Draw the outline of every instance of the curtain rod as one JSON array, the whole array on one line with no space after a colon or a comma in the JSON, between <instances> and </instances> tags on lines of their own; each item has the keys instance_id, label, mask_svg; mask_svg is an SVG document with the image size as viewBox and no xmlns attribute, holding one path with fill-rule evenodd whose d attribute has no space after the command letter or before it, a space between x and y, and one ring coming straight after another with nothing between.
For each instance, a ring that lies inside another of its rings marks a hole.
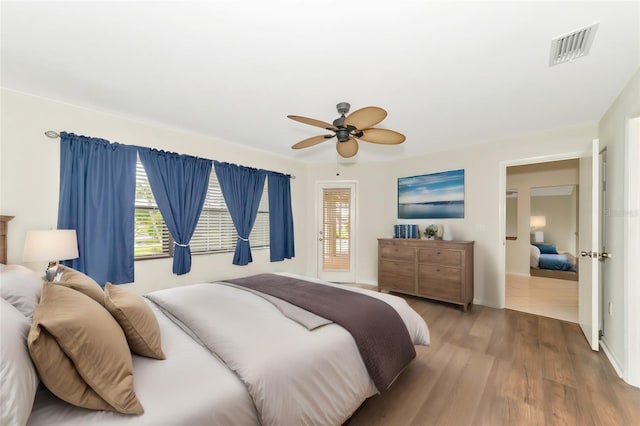
<instances>
[{"instance_id":1,"label":"curtain rod","mask_svg":"<svg viewBox=\"0 0 640 426\"><path fill-rule=\"evenodd\" d=\"M51 130L49 130L44 133L47 137L54 139L58 138L60 137L59 133ZM291 179L296 179L295 175L289 174L291 175L289 175Z\"/></svg>"}]
</instances>

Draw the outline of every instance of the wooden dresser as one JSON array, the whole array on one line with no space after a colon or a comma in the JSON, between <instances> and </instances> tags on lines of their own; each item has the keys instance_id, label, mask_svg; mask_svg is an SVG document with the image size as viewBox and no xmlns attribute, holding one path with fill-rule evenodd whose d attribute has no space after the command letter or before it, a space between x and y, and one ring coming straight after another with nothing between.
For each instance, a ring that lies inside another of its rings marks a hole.
<instances>
[{"instance_id":1,"label":"wooden dresser","mask_svg":"<svg viewBox=\"0 0 640 426\"><path fill-rule=\"evenodd\" d=\"M5 264L7 263L7 242L8 226L8 222L14 218L14 216L1 215L0 218L0 263Z\"/></svg>"},{"instance_id":2,"label":"wooden dresser","mask_svg":"<svg viewBox=\"0 0 640 426\"><path fill-rule=\"evenodd\" d=\"M378 239L378 291L385 290L409 294L448 302L462 305L465 312L473 301L473 241L452 241L413 239Z\"/></svg>"}]
</instances>

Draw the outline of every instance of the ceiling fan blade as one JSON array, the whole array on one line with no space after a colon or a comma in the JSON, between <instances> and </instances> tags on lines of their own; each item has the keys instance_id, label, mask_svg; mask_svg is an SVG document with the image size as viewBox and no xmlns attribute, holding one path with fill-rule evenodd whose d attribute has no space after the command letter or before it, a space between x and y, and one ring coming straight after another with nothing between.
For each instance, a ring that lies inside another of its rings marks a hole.
<instances>
[{"instance_id":1,"label":"ceiling fan blade","mask_svg":"<svg viewBox=\"0 0 640 426\"><path fill-rule=\"evenodd\" d=\"M331 138L336 135L321 135L319 136L315 136L301 141L297 143L292 146L292 149L300 149L310 147L323 142Z\"/></svg>"},{"instance_id":2,"label":"ceiling fan blade","mask_svg":"<svg viewBox=\"0 0 640 426\"><path fill-rule=\"evenodd\" d=\"M358 129L364 129L369 128L379 123L387 116L387 112L382 108L370 106L354 111L345 118L345 124L354 126Z\"/></svg>"},{"instance_id":3,"label":"ceiling fan blade","mask_svg":"<svg viewBox=\"0 0 640 426\"><path fill-rule=\"evenodd\" d=\"M347 158L353 157L357 154L358 150L358 145L356 140L351 136L348 141L344 142L338 141L336 147L338 152L342 157Z\"/></svg>"},{"instance_id":4,"label":"ceiling fan blade","mask_svg":"<svg viewBox=\"0 0 640 426\"><path fill-rule=\"evenodd\" d=\"M404 142L406 138L402 133L396 132L392 130L376 128L371 128L363 130L363 136L359 137L361 140L372 143L381 144L400 144Z\"/></svg>"},{"instance_id":5,"label":"ceiling fan blade","mask_svg":"<svg viewBox=\"0 0 640 426\"><path fill-rule=\"evenodd\" d=\"M329 130L337 130L336 127L329 123L323 121L305 117L293 115L287 115L287 117L293 120L298 121L302 123L318 127Z\"/></svg>"}]
</instances>

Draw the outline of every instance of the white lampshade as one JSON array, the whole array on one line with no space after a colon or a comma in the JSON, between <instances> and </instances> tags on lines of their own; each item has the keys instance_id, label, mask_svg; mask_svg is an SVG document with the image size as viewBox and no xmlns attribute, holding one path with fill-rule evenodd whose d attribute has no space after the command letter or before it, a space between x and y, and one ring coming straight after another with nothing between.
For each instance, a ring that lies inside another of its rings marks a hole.
<instances>
[{"instance_id":1,"label":"white lampshade","mask_svg":"<svg viewBox=\"0 0 640 426\"><path fill-rule=\"evenodd\" d=\"M538 228L547 226L546 225L546 217L544 216L531 216L530 219L530 226L534 228Z\"/></svg>"},{"instance_id":2,"label":"white lampshade","mask_svg":"<svg viewBox=\"0 0 640 426\"><path fill-rule=\"evenodd\" d=\"M79 257L76 232L75 230L46 230L44 231L28 231L26 237L23 256L23 260L27 262L45 261L52 262L56 262L60 260L67 260L74 259Z\"/></svg>"}]
</instances>

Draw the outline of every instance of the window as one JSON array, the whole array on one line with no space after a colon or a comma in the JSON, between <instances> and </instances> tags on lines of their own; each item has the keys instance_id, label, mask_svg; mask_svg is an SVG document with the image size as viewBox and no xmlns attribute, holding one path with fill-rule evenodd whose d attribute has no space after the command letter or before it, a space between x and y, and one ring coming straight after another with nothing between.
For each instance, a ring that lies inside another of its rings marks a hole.
<instances>
[{"instance_id":1,"label":"window","mask_svg":"<svg viewBox=\"0 0 640 426\"><path fill-rule=\"evenodd\" d=\"M145 258L168 257L172 255L173 244L173 240L159 210L148 181L146 173L138 157L136 165L136 182L135 217L134 258Z\"/></svg>"},{"instance_id":2,"label":"window","mask_svg":"<svg viewBox=\"0 0 640 426\"><path fill-rule=\"evenodd\" d=\"M135 259L162 257L171 257L173 241L163 220L152 193L142 164L138 158L136 178L136 216ZM192 254L235 251L237 234L225 202L214 170L212 170L203 209L190 244ZM251 249L269 247L269 219L267 178L265 184L256 220L250 237Z\"/></svg>"}]
</instances>

